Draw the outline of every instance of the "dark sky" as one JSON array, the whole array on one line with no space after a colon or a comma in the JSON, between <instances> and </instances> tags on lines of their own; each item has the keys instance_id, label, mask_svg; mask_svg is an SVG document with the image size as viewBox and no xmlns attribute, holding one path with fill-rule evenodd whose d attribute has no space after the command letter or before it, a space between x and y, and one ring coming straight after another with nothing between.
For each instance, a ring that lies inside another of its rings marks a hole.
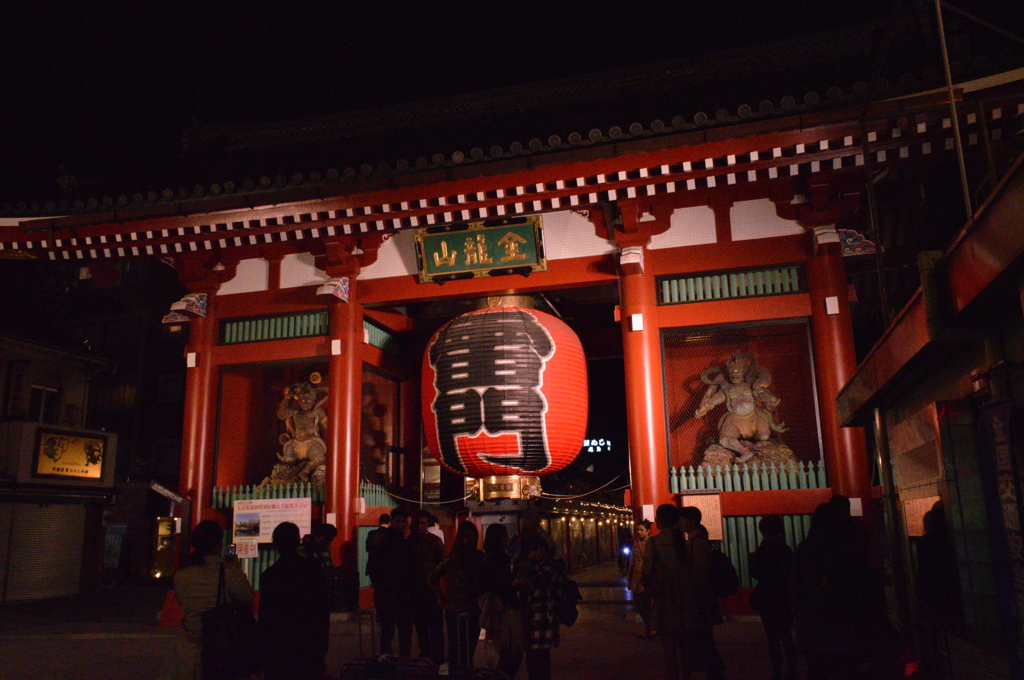
<instances>
[{"instance_id":1,"label":"dark sky","mask_svg":"<svg viewBox=\"0 0 1024 680\"><path fill-rule=\"evenodd\" d=\"M439 2L409 1L399 2L237 3L63 3L27 1L5 14L2 38L0 177L8 201L11 188L55 183L57 165L64 161L72 172L86 175L95 156L123 159L126 164L178 152L182 131L193 115L212 123L241 123L298 118L555 78L709 52L860 20L864 13L830 9L827 2L720 1L711 3ZM864 7L888 3L868 0Z\"/></svg>"},{"instance_id":2,"label":"dark sky","mask_svg":"<svg viewBox=\"0 0 1024 680\"><path fill-rule=\"evenodd\" d=\"M56 186L57 165L64 161L73 173L87 175L95 157L114 158L127 166L178 153L182 130L193 116L212 123L245 123L305 117L555 78L706 53L878 18L896 3L909 7L911 13L930 11L931 0L715 0L711 2L506 2L456 2L400 1L287 3L109 2L67 3L24 0L5 7L0 34L0 191L5 201L18 192ZM961 0L957 3L994 21L1005 22L1012 4L983 0Z\"/></svg>"}]
</instances>

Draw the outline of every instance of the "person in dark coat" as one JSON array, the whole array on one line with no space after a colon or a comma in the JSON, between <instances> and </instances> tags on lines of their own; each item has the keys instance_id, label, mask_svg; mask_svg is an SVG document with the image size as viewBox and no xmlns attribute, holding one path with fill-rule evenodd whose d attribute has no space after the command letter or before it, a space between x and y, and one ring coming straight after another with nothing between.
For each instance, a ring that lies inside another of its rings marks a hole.
<instances>
[{"instance_id":1,"label":"person in dark coat","mask_svg":"<svg viewBox=\"0 0 1024 680\"><path fill-rule=\"evenodd\" d=\"M365 541L365 549L367 554L366 571L366 575L370 578L372 584L373 574L376 569L376 549L378 544L385 534L391 522L391 517L388 513L384 513L378 519L378 527L368 532Z\"/></svg>"},{"instance_id":2,"label":"person in dark coat","mask_svg":"<svg viewBox=\"0 0 1024 680\"><path fill-rule=\"evenodd\" d=\"M444 628L443 612L436 596L428 585L428 575L445 559L444 546L440 538L429 531L431 514L421 509L415 513L411 531L407 539L412 561L412 614L418 642L420 656L429 658L439 665L445 661Z\"/></svg>"},{"instance_id":3,"label":"person in dark coat","mask_svg":"<svg viewBox=\"0 0 1024 680\"><path fill-rule=\"evenodd\" d=\"M679 508L670 504L663 504L657 507L655 521L659 532L645 542L641 579L647 592L651 595L651 623L662 643L666 677L670 680L690 679L693 663L693 651L690 647L694 634L705 626L699 607L689 564L685 536L679 526Z\"/></svg>"},{"instance_id":4,"label":"person in dark coat","mask_svg":"<svg viewBox=\"0 0 1024 680\"><path fill-rule=\"evenodd\" d=\"M477 547L480 532L472 521L463 521L458 528L450 554L428 577L428 583L440 600L443 607L449 647L449 668L471 668L480 633L480 609L478 600L484 591L481 573L483 554Z\"/></svg>"},{"instance_id":5,"label":"person in dark coat","mask_svg":"<svg viewBox=\"0 0 1024 680\"><path fill-rule=\"evenodd\" d=\"M807 660L808 680L826 680L838 672L856 669L867 653L868 637L868 623L865 607L868 590L866 579L868 565L865 556L859 553L834 506L824 503L817 508L812 517L810 530L795 552L792 596L795 618L796 643Z\"/></svg>"},{"instance_id":6,"label":"person in dark coat","mask_svg":"<svg viewBox=\"0 0 1024 680\"><path fill-rule=\"evenodd\" d=\"M284 521L276 527L273 533L273 544L279 555L278 560L264 571L261 577L261 592L258 617L265 654L265 680L301 680L324 678L326 674L324 662L329 638L330 604L328 585L322 569L315 563L299 555L300 534L297 525Z\"/></svg>"},{"instance_id":7,"label":"person in dark coat","mask_svg":"<svg viewBox=\"0 0 1024 680\"><path fill-rule=\"evenodd\" d=\"M694 654L702 660L708 680L718 680L724 677L724 663L716 645L713 632L713 626L722 623L723 619L717 596L714 591L711 578L712 549L708 536L708 530L702 525L702 514L699 508L688 506L680 508L680 527L685 534L687 541L687 567L694 585L694 591L702 624L699 629L690 633Z\"/></svg>"},{"instance_id":8,"label":"person in dark coat","mask_svg":"<svg viewBox=\"0 0 1024 680\"><path fill-rule=\"evenodd\" d=\"M374 549L374 562L369 574L374 587L374 600L381 631L381 654L392 655L392 644L397 628L399 644L399 656L410 657L413 626L412 612L413 584L413 561L405 535L408 525L409 514L404 508L396 507L392 513L390 526L379 536Z\"/></svg>"},{"instance_id":9,"label":"person in dark coat","mask_svg":"<svg viewBox=\"0 0 1024 680\"><path fill-rule=\"evenodd\" d=\"M749 574L758 581L750 597L750 606L759 613L766 632L774 680L781 680L783 676L783 649L788 667L787 678L793 679L797 678L797 650L792 636L793 618L790 602L790 585L794 557L792 549L785 543L784 526L781 516L776 515L762 517L759 526L763 539L757 550L748 556Z\"/></svg>"},{"instance_id":10,"label":"person in dark coat","mask_svg":"<svg viewBox=\"0 0 1024 680\"><path fill-rule=\"evenodd\" d=\"M482 577L485 591L491 599L492 616L487 626L487 639L494 641L499 657L496 669L514 679L525 652L523 622L521 604L513 584L512 561L507 552L508 532L504 524L495 523L488 526L484 541L484 559L482 565Z\"/></svg>"}]
</instances>

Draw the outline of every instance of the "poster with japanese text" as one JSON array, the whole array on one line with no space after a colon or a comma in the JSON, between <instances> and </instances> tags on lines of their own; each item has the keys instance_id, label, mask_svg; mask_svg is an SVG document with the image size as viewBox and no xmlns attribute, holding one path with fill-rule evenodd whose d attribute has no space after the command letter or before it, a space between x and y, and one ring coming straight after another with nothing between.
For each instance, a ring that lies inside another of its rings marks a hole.
<instances>
[{"instance_id":1,"label":"poster with japanese text","mask_svg":"<svg viewBox=\"0 0 1024 680\"><path fill-rule=\"evenodd\" d=\"M271 543L274 529L282 522L291 522L297 525L301 536L311 532L311 498L286 498L282 499L234 500L233 533L232 543L248 542Z\"/></svg>"},{"instance_id":2,"label":"poster with japanese text","mask_svg":"<svg viewBox=\"0 0 1024 680\"><path fill-rule=\"evenodd\" d=\"M702 514L702 523L708 531L710 540L723 540L723 520L721 508L721 496L718 492L699 494L689 492L681 497L681 506L693 506L699 508Z\"/></svg>"}]
</instances>

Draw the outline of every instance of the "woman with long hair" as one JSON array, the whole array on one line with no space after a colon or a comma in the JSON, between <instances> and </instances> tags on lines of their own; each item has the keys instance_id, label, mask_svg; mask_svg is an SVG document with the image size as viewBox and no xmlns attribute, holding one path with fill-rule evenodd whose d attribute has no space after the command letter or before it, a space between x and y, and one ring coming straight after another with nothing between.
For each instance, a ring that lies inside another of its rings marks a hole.
<instances>
[{"instance_id":1,"label":"woman with long hair","mask_svg":"<svg viewBox=\"0 0 1024 680\"><path fill-rule=\"evenodd\" d=\"M428 577L429 586L438 596L444 610L449 646L448 663L450 668L471 668L480 632L480 609L478 600L484 590L482 574L483 554L478 548L479 531L474 523L467 520L459 525L450 554Z\"/></svg>"}]
</instances>

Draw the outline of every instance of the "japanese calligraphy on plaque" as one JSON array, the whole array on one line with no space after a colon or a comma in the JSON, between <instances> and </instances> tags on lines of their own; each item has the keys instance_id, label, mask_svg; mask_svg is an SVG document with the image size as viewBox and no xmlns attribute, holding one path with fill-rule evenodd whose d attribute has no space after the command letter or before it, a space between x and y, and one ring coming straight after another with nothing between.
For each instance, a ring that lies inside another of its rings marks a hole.
<instances>
[{"instance_id":1,"label":"japanese calligraphy on plaque","mask_svg":"<svg viewBox=\"0 0 1024 680\"><path fill-rule=\"evenodd\" d=\"M102 478L103 462L106 453L107 443L105 438L101 437L76 434L70 431L40 428L37 433L34 472L34 476L69 477L96 479Z\"/></svg>"},{"instance_id":2,"label":"japanese calligraphy on plaque","mask_svg":"<svg viewBox=\"0 0 1024 680\"><path fill-rule=\"evenodd\" d=\"M458 279L511 274L526 274L547 269L543 249L541 219L538 215L520 218L458 223L418 230L415 234L420 282L441 282Z\"/></svg>"}]
</instances>

